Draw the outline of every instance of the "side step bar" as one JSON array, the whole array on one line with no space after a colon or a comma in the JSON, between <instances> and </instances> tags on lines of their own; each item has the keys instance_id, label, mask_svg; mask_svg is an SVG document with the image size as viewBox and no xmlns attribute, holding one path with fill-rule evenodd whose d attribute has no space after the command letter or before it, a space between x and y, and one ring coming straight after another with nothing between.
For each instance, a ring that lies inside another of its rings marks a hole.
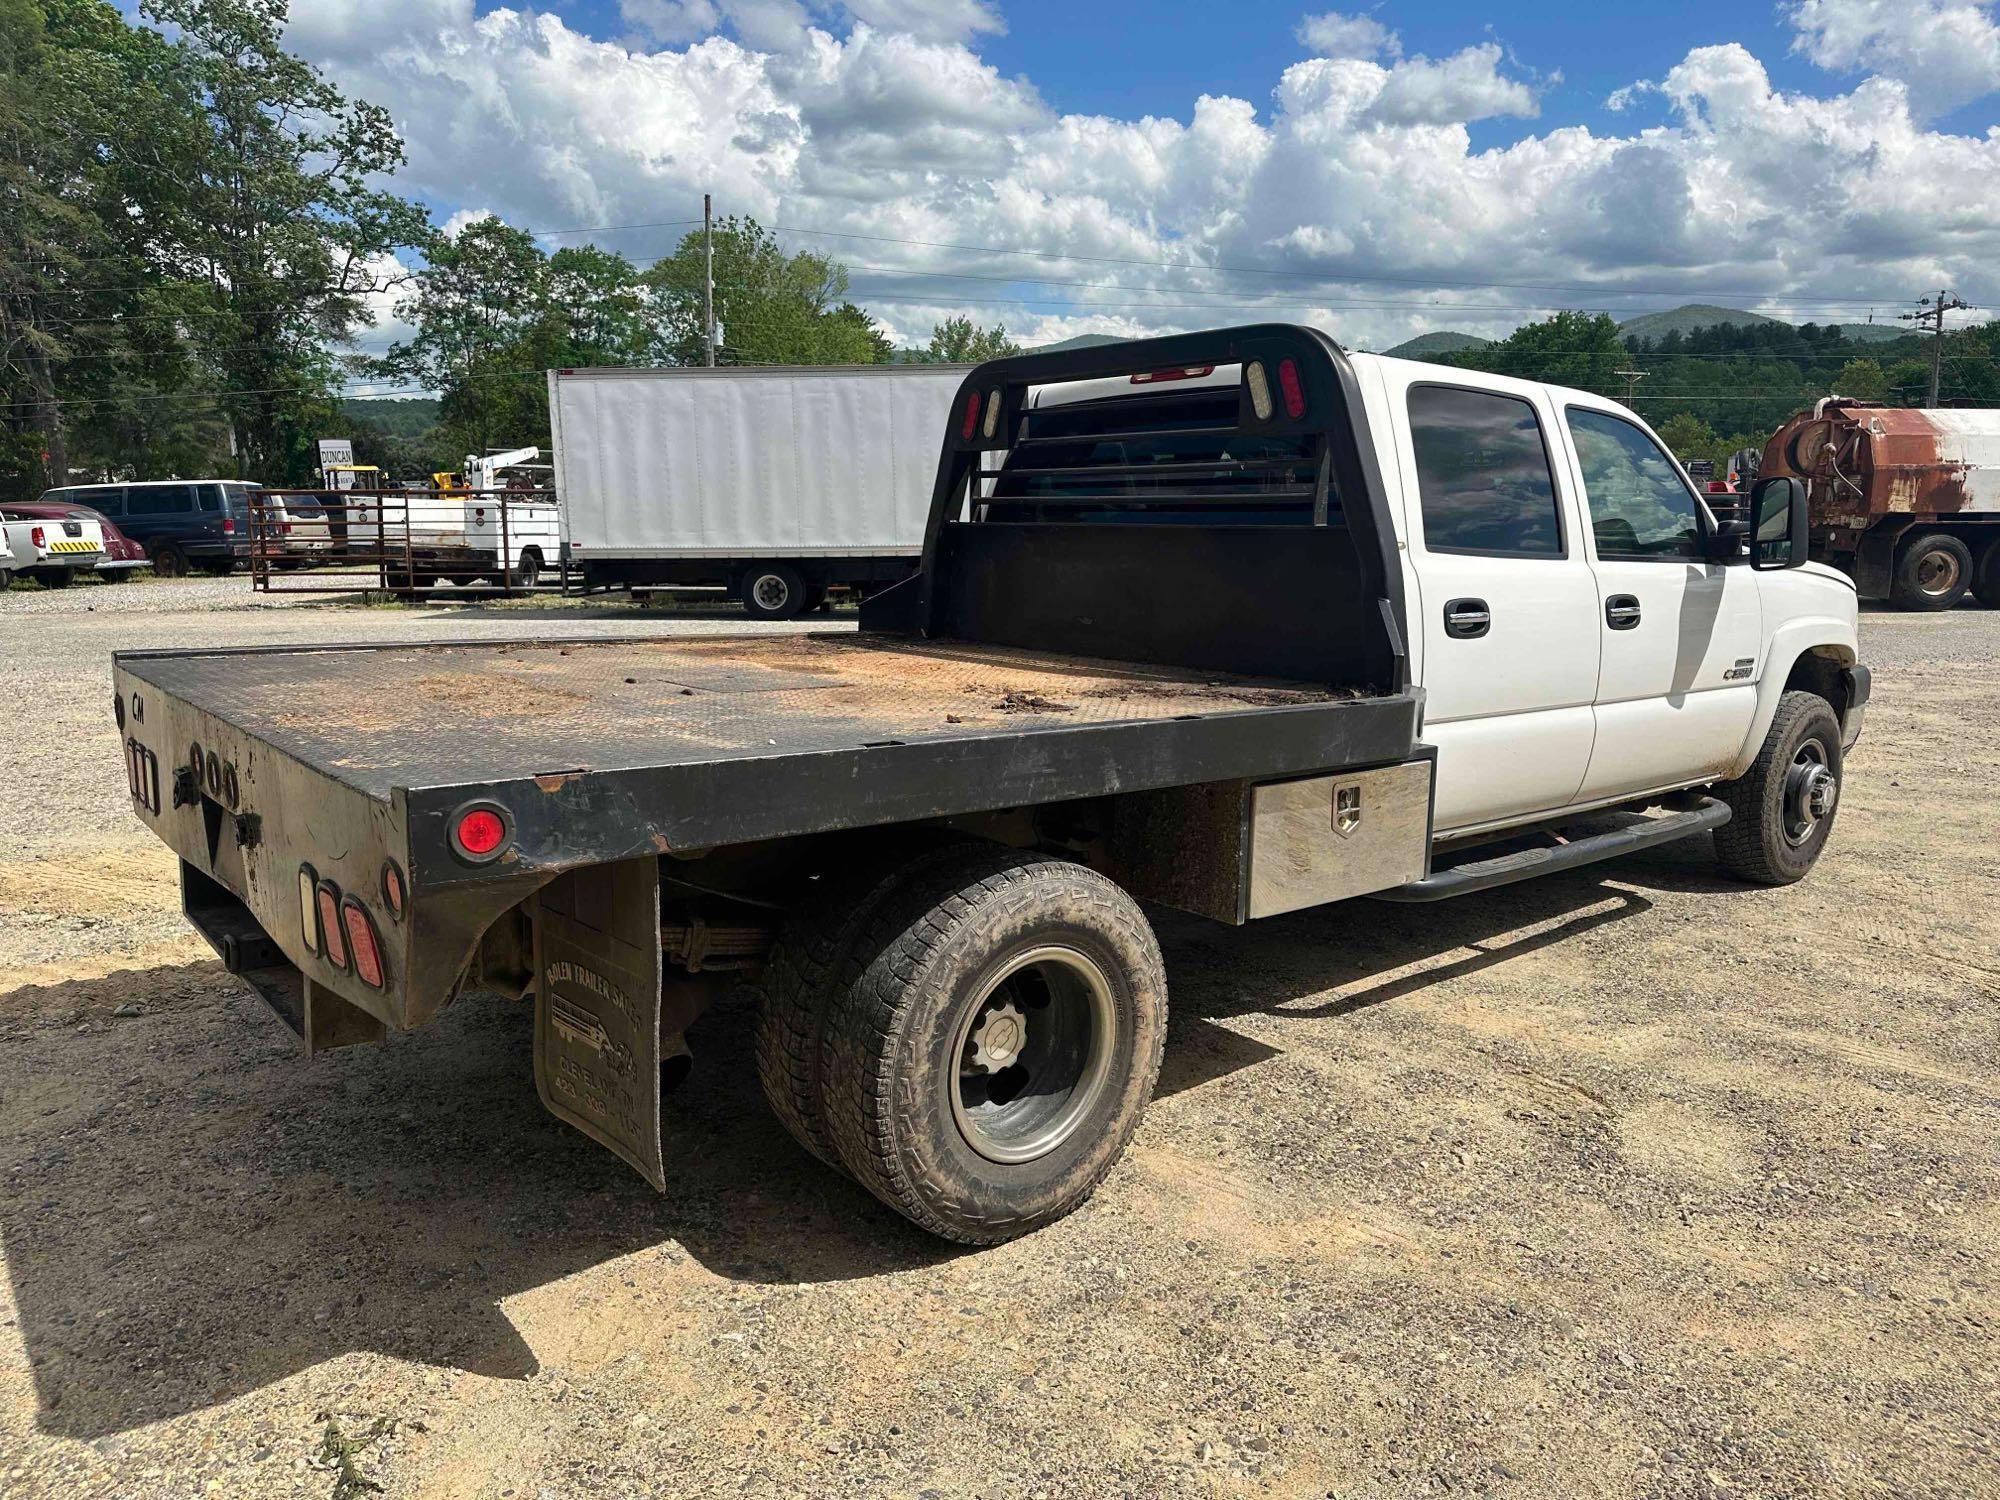
<instances>
[{"instance_id":1,"label":"side step bar","mask_svg":"<svg viewBox=\"0 0 2000 1500\"><path fill-rule=\"evenodd\" d=\"M1373 899L1402 902L1431 902L1485 890L1550 873L1580 867L1717 828L1731 820L1732 809L1719 799L1703 798L1694 808L1550 847L1537 847L1451 866L1408 884L1373 893Z\"/></svg>"}]
</instances>

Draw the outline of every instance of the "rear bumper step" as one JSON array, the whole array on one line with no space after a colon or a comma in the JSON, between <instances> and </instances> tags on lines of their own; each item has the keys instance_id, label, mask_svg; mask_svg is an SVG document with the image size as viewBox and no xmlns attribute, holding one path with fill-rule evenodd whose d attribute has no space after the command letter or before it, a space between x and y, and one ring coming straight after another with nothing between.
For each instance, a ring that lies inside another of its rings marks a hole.
<instances>
[{"instance_id":1,"label":"rear bumper step","mask_svg":"<svg viewBox=\"0 0 2000 1500\"><path fill-rule=\"evenodd\" d=\"M1587 865L1717 828L1730 821L1732 810L1724 801L1704 797L1696 807L1551 847L1538 847L1450 866L1409 884L1374 893L1374 899L1403 902L1431 902L1494 888L1530 878Z\"/></svg>"}]
</instances>

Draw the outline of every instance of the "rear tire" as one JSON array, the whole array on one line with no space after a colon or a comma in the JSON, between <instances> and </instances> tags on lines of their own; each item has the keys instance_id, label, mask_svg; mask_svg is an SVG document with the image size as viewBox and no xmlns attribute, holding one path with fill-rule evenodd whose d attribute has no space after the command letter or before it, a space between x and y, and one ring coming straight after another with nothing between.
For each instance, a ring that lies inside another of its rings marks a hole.
<instances>
[{"instance_id":1,"label":"rear tire","mask_svg":"<svg viewBox=\"0 0 2000 1500\"><path fill-rule=\"evenodd\" d=\"M760 1083L769 1105L795 1140L819 1162L846 1171L826 1121L822 1081L826 1022L833 988L856 938L891 892L942 858L964 857L966 846L957 844L929 850L889 847L871 865L823 880L827 888L816 892L793 913L780 933L758 987L761 999L755 1037L755 1054Z\"/></svg>"},{"instance_id":2,"label":"rear tire","mask_svg":"<svg viewBox=\"0 0 2000 1500\"><path fill-rule=\"evenodd\" d=\"M1974 571L1973 591L1980 603L1989 608L2000 609L2000 533L1987 538L1980 549Z\"/></svg>"},{"instance_id":3,"label":"rear tire","mask_svg":"<svg viewBox=\"0 0 2000 1500\"><path fill-rule=\"evenodd\" d=\"M93 574L101 582L107 584L124 583L132 577L132 570L125 568L98 571Z\"/></svg>"},{"instance_id":4,"label":"rear tire","mask_svg":"<svg viewBox=\"0 0 2000 1500\"><path fill-rule=\"evenodd\" d=\"M1900 548L1892 579L1891 600L1902 609L1918 611L1943 611L1954 607L1963 600L1972 580L1972 556L1964 541L1947 533L1926 533L1907 542Z\"/></svg>"},{"instance_id":5,"label":"rear tire","mask_svg":"<svg viewBox=\"0 0 2000 1500\"><path fill-rule=\"evenodd\" d=\"M791 619L802 613L805 607L806 592L800 574L787 564L756 565L743 575L739 592L743 609L750 618L764 620Z\"/></svg>"},{"instance_id":6,"label":"rear tire","mask_svg":"<svg viewBox=\"0 0 2000 1500\"><path fill-rule=\"evenodd\" d=\"M1011 849L983 848L929 868L885 899L857 938L832 991L822 1062L828 1128L848 1170L881 1200L936 1235L970 1244L996 1244L1051 1223L1080 1207L1123 1153L1157 1078L1166 1028L1167 990L1158 944L1138 905L1111 881L1077 864Z\"/></svg>"},{"instance_id":7,"label":"rear tire","mask_svg":"<svg viewBox=\"0 0 2000 1500\"><path fill-rule=\"evenodd\" d=\"M178 578L187 576L189 569L189 561L184 551L176 544L169 542L156 545L151 554L155 574L165 578Z\"/></svg>"},{"instance_id":8,"label":"rear tire","mask_svg":"<svg viewBox=\"0 0 2000 1500\"><path fill-rule=\"evenodd\" d=\"M531 549L526 549L521 554L518 565L513 571L509 579L509 585L516 589L533 589L538 584L541 571L541 558Z\"/></svg>"},{"instance_id":9,"label":"rear tire","mask_svg":"<svg viewBox=\"0 0 2000 1500\"><path fill-rule=\"evenodd\" d=\"M66 568L52 568L35 571L32 575L43 588L53 590L67 588L73 580L73 570Z\"/></svg>"},{"instance_id":10,"label":"rear tire","mask_svg":"<svg viewBox=\"0 0 2000 1500\"><path fill-rule=\"evenodd\" d=\"M1717 856L1729 872L1745 880L1768 885L1793 884L1809 872L1825 844L1837 814L1843 765L1840 724L1830 704L1816 694L1792 689L1783 694L1764 743L1750 769L1742 777L1714 789L1732 807L1732 820L1714 832Z\"/></svg>"}]
</instances>

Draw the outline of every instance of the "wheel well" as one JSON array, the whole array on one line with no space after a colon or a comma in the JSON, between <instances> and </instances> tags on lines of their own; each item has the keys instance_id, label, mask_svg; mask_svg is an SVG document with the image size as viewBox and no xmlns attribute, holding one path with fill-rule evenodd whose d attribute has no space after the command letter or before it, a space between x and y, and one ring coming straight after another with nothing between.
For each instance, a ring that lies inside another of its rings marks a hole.
<instances>
[{"instance_id":1,"label":"wheel well","mask_svg":"<svg viewBox=\"0 0 2000 1500\"><path fill-rule=\"evenodd\" d=\"M1802 690L1821 696L1831 705L1837 717L1845 715L1848 690L1844 669L1847 663L1834 648L1816 647L1803 652L1792 665L1785 684L1786 690Z\"/></svg>"}]
</instances>

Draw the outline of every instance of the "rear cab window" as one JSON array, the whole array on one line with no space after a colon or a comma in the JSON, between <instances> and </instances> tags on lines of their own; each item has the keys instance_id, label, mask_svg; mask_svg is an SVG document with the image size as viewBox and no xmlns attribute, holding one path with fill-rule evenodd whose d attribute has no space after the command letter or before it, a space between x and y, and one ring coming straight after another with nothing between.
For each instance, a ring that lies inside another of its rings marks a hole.
<instances>
[{"instance_id":1,"label":"rear cab window","mask_svg":"<svg viewBox=\"0 0 2000 1500\"><path fill-rule=\"evenodd\" d=\"M1417 472L1424 543L1429 552L1553 559L1567 556L1551 460L1539 413L1530 401L1513 395L1453 386L1418 385L1408 391L1408 412Z\"/></svg>"},{"instance_id":2,"label":"rear cab window","mask_svg":"<svg viewBox=\"0 0 2000 1500\"><path fill-rule=\"evenodd\" d=\"M992 521L1228 525L1313 525L1321 446L1313 434L1239 432L1240 383L1182 389L1147 391L1029 409L1023 429L985 493L985 519ZM1339 498L1328 495L1329 523L1339 522Z\"/></svg>"}]
</instances>

